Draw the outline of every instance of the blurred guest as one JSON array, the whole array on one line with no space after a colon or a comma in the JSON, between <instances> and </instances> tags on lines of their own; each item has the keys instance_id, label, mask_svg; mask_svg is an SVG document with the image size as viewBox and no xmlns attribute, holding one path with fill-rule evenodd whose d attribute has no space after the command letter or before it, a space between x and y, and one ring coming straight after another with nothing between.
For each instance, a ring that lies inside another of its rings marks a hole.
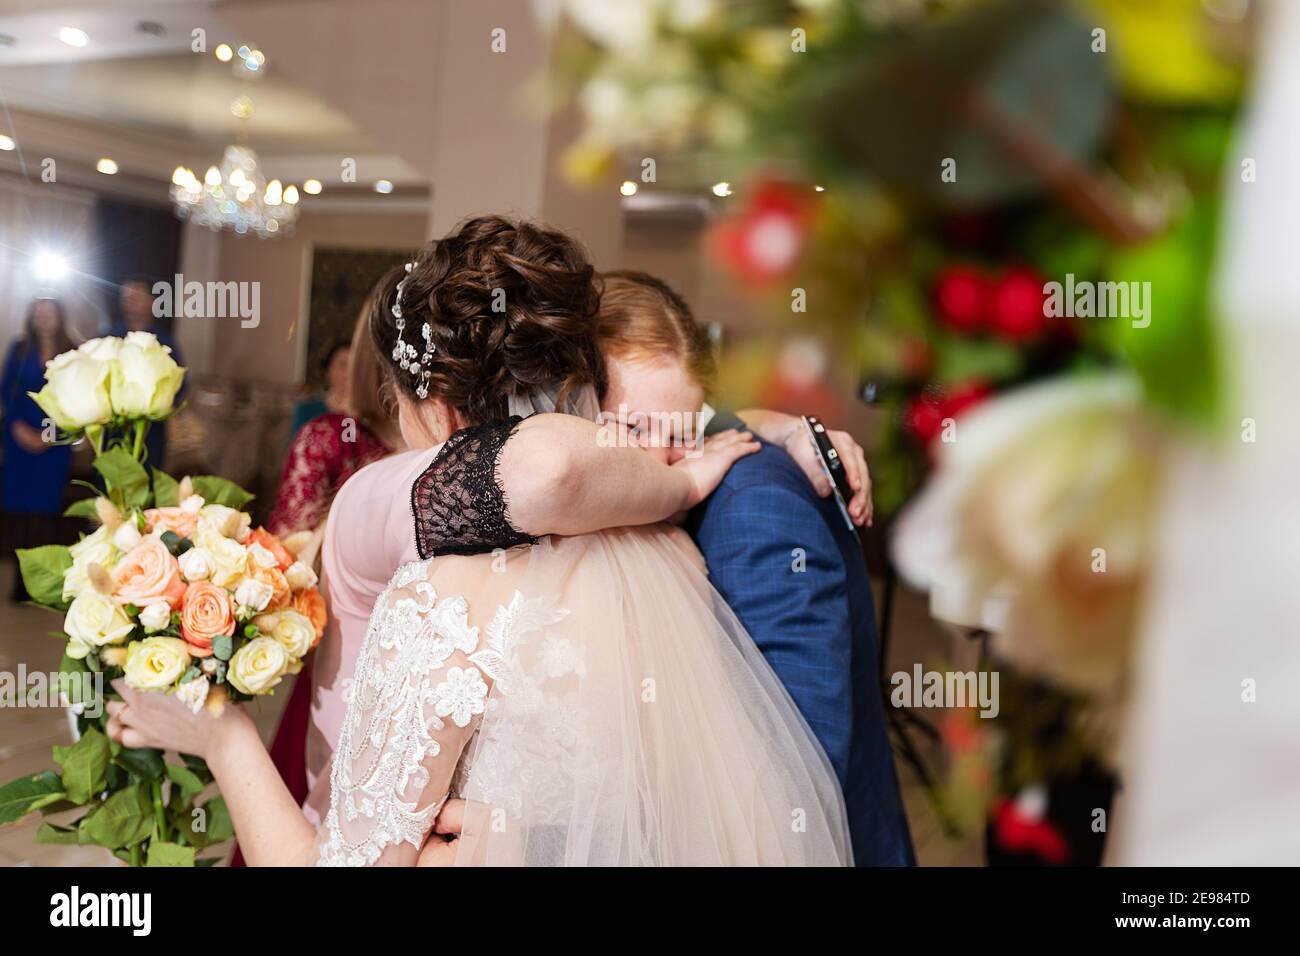
<instances>
[{"instance_id":1,"label":"blurred guest","mask_svg":"<svg viewBox=\"0 0 1300 956\"><path fill-rule=\"evenodd\" d=\"M344 481L362 467L403 446L394 422L381 401L381 367L360 322L352 341L332 349L327 364L329 387L326 399L330 407L298 428L287 454L275 507L268 522L268 529L282 537L302 530L317 530L327 516L335 494ZM335 379L342 375L341 386Z\"/></svg>"},{"instance_id":2,"label":"blurred guest","mask_svg":"<svg viewBox=\"0 0 1300 956\"><path fill-rule=\"evenodd\" d=\"M154 312L153 283L145 276L132 276L123 280L119 287L119 304L122 321L110 327L107 334L111 336L124 337L128 332L139 331L153 333L161 343L171 349L172 357L182 367L184 362L171 332L158 324ZM167 422L157 422L150 427L145 443L148 454L147 463L150 467L164 469L167 443Z\"/></svg>"},{"instance_id":3,"label":"blurred guest","mask_svg":"<svg viewBox=\"0 0 1300 956\"><path fill-rule=\"evenodd\" d=\"M5 552L54 542L70 467L70 446L49 444L43 434L45 415L28 394L42 389L45 364L57 355L73 347L66 328L66 316L60 301L50 298L38 298L28 308L22 336L11 345L6 356L0 393L3 397L4 454L3 465L3 497ZM15 602L27 598L20 575L16 570L13 595Z\"/></svg>"},{"instance_id":4,"label":"blurred guest","mask_svg":"<svg viewBox=\"0 0 1300 956\"><path fill-rule=\"evenodd\" d=\"M350 376L351 343L345 339L335 343L327 352L321 366L325 387L325 394L314 394L301 400L296 404L290 434L291 440L308 421L331 412L337 413L346 411L348 404Z\"/></svg>"}]
</instances>

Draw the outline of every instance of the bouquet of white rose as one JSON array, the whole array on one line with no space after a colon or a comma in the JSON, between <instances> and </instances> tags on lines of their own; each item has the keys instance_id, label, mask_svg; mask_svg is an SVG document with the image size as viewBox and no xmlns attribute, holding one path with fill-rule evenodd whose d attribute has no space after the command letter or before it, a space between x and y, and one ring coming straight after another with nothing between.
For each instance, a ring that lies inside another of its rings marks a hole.
<instances>
[{"instance_id":1,"label":"bouquet of white rose","mask_svg":"<svg viewBox=\"0 0 1300 956\"><path fill-rule=\"evenodd\" d=\"M184 372L152 334L133 332L124 337L95 339L48 362L45 387L31 396L58 427L62 441L89 440L104 487L66 512L98 521L98 527L73 546L49 545L18 552L23 581L36 604L62 612L66 646L59 677L62 694L78 713L78 741L53 750L59 768L16 780L0 789L0 824L13 822L38 809L46 815L84 805L90 810L69 827L44 822L37 836L41 842L101 844L132 865L203 865L195 851L231 837L230 819L219 796L195 808L194 801L212 780L201 760L184 756L181 764L167 764L158 750L123 748L104 734L103 707L87 707L90 689L121 677L135 689L176 694L194 711L272 692L286 674L294 673L323 633L326 613L313 570L295 558L297 540L282 541L263 528L252 528L249 514L241 510L253 497L231 482L214 476L172 477L144 463L147 427L171 415Z\"/></svg>"}]
</instances>

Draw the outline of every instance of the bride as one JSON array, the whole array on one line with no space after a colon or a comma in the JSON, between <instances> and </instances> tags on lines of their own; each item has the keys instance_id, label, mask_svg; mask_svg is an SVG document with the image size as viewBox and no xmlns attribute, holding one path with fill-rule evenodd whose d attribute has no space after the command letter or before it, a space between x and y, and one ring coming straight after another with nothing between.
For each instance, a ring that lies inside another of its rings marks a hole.
<instances>
[{"instance_id":1,"label":"bride","mask_svg":"<svg viewBox=\"0 0 1300 956\"><path fill-rule=\"evenodd\" d=\"M248 859L261 864L413 865L442 805L453 794L466 801L459 837L440 856L459 865L617 865L842 864L850 861L842 801L825 755L747 635L707 580L700 556L684 533L665 524L594 532L587 516L611 511L611 498L628 498L627 520L653 522L689 507L709 493L733 460L755 447L736 432L672 466L602 435L592 421L601 373L558 375L595 346L575 329L590 328L591 271L566 237L491 217L473 221L423 255L400 281L386 283L371 314L372 330L384 354L391 354L403 432L409 444L429 446L457 433L412 491L409 482L388 488L376 529L399 501L417 504L419 553L444 555L403 564L375 603L356 665L332 771L328 812L319 832L292 801L242 707L228 707L220 717L190 714L169 698L129 693L114 709L112 733L127 746L156 746L205 756L223 792ZM501 447L518 426L561 417L566 440L602 449L609 479L572 501L570 527L541 540L502 534L530 523L508 513L493 473ZM537 416L520 425L501 411L569 411L570 416ZM467 555L486 539L518 545L492 554Z\"/></svg>"}]
</instances>

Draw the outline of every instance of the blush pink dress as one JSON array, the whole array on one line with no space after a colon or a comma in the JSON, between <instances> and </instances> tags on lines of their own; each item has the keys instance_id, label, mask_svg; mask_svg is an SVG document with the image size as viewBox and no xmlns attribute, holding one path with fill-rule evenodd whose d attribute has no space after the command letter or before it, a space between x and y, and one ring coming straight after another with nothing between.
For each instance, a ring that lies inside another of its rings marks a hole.
<instances>
[{"instance_id":1,"label":"blush pink dress","mask_svg":"<svg viewBox=\"0 0 1300 956\"><path fill-rule=\"evenodd\" d=\"M416 478L427 468L441 446L398 453L362 468L342 486L331 507L321 551L322 587L328 603L329 619L326 632L318 648L313 670L312 704L306 744L308 795L303 809L315 823L323 819L329 800L329 766L347 707L347 696L357 658L377 599L386 588L395 568L418 559L408 493Z\"/></svg>"}]
</instances>

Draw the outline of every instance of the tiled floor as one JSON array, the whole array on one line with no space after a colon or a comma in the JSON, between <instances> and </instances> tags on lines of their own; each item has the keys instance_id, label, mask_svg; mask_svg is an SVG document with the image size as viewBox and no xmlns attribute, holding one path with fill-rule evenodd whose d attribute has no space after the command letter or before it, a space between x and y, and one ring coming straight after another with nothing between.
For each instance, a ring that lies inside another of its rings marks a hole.
<instances>
[{"instance_id":1,"label":"tiled floor","mask_svg":"<svg viewBox=\"0 0 1300 956\"><path fill-rule=\"evenodd\" d=\"M0 708L0 782L53 767L49 748L72 741L64 710ZM0 670L13 672L21 660L29 670L53 671L61 658L62 642L47 633L61 626L56 614L29 606L16 606L0 597ZM910 768L900 761L899 770L918 858L922 865L980 865L982 849L979 843L946 838L923 788ZM930 621L923 597L902 592L897 600L889 669L909 669L913 661L955 656L952 638ZM46 846L34 842L40 818L36 813L21 824L0 828L0 866L34 865L43 866L121 865L103 850L95 847ZM265 740L272 734L290 687L287 683L281 691L254 711ZM0 595L9 595L13 564L6 562L0 568ZM934 752L918 737L917 742L926 760L933 762ZM65 824L68 820L51 817L52 822Z\"/></svg>"}]
</instances>

